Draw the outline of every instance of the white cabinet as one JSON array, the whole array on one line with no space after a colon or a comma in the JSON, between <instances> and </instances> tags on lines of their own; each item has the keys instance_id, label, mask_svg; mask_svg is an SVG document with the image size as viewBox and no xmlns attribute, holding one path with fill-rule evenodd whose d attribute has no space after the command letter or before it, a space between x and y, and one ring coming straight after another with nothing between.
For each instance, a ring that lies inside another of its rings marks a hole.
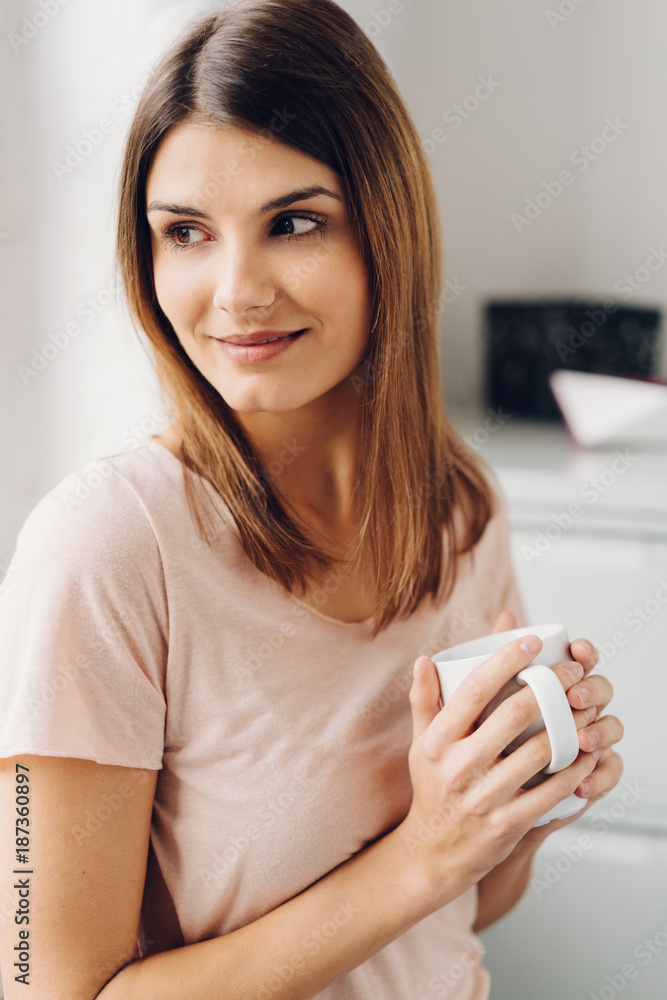
<instances>
[{"instance_id":1,"label":"white cabinet","mask_svg":"<svg viewBox=\"0 0 667 1000\"><path fill-rule=\"evenodd\" d=\"M667 453L628 450L624 472L616 449L586 452L573 445L562 427L511 420L492 435L478 435L481 456L495 469L510 511L513 560L529 621L535 623L564 622L571 638L588 637L601 651L600 671L610 679L615 694L605 713L619 716L626 730L617 748L625 763L619 785L578 820L550 836L536 854L531 885L517 907L480 935L487 949L485 964L492 974L491 1000L575 1000L665 1000L667 986ZM472 442L486 415L472 414L453 421Z\"/></svg>"},{"instance_id":2,"label":"white cabinet","mask_svg":"<svg viewBox=\"0 0 667 1000\"><path fill-rule=\"evenodd\" d=\"M571 639L579 636L591 639L602 655L596 671L609 677L615 694L606 712L620 717L626 731L617 748L625 763L622 781L605 799L606 807L622 796L627 782L642 784L641 799L624 819L633 829L661 828L667 837L667 595L667 451L643 451L638 447L583 450L574 445L562 426L509 419L493 434L475 435L474 427L484 427L483 416L473 414L454 422L470 442L481 440L480 454L495 470L508 506L512 528L513 562L529 620L535 624L558 621L566 625Z\"/></svg>"},{"instance_id":3,"label":"white cabinet","mask_svg":"<svg viewBox=\"0 0 667 1000\"><path fill-rule=\"evenodd\" d=\"M595 672L606 674L614 688L614 696L606 712L617 715L625 727L624 739L616 747L625 761L622 782L609 795L607 804L622 794L625 783L639 781L644 791L635 813L637 822L664 821L667 834L667 777L665 767L667 720L667 564L664 549L645 537L624 538L591 533L573 528L539 556L534 556L538 529L514 523L512 543L514 565L530 622L560 621L566 624L571 638L588 637L602 654Z\"/></svg>"}]
</instances>

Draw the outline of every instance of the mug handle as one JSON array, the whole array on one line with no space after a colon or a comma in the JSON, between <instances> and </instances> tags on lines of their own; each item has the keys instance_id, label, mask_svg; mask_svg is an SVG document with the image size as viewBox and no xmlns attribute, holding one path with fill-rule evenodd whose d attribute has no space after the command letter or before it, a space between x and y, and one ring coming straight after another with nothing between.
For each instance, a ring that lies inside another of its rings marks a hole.
<instances>
[{"instance_id":1,"label":"mug handle","mask_svg":"<svg viewBox=\"0 0 667 1000\"><path fill-rule=\"evenodd\" d=\"M550 667L538 663L525 668L516 675L516 679L520 685L529 685L535 695L550 742L552 754L551 762L543 769L545 773L552 774L570 765L576 758L579 752L578 735L572 709L568 701L567 696L558 677Z\"/></svg>"}]
</instances>

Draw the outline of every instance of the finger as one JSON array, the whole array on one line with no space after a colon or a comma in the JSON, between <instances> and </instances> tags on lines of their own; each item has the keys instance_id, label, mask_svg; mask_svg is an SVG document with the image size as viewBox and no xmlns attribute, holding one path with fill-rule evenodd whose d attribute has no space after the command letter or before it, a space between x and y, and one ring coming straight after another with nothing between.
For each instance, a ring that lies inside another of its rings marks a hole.
<instances>
[{"instance_id":1,"label":"finger","mask_svg":"<svg viewBox=\"0 0 667 1000\"><path fill-rule=\"evenodd\" d=\"M409 694L412 711L413 727L413 741L423 733L432 721L440 713L440 686L435 666L432 660L425 656L419 656L415 662L413 673L413 682Z\"/></svg>"},{"instance_id":2,"label":"finger","mask_svg":"<svg viewBox=\"0 0 667 1000\"><path fill-rule=\"evenodd\" d=\"M578 734L580 748L588 752L610 748L622 739L624 734L624 726L616 716L605 716L591 725L581 729Z\"/></svg>"},{"instance_id":3,"label":"finger","mask_svg":"<svg viewBox=\"0 0 667 1000\"><path fill-rule=\"evenodd\" d=\"M617 785L623 773L623 759L614 750L603 750L593 772L585 778L575 790L575 794L592 801L605 795Z\"/></svg>"},{"instance_id":4,"label":"finger","mask_svg":"<svg viewBox=\"0 0 667 1000\"><path fill-rule=\"evenodd\" d=\"M582 808L577 812L567 817L557 820L552 820L547 823L533 829L526 834L523 839L530 842L542 843L550 834L559 830L569 825L577 820L591 807L592 803L587 800L582 800Z\"/></svg>"},{"instance_id":5,"label":"finger","mask_svg":"<svg viewBox=\"0 0 667 1000\"><path fill-rule=\"evenodd\" d=\"M530 789L518 788L518 798L507 806L507 820L511 825L524 826L528 822L532 823L570 795L586 781L595 768L598 762L593 754L580 752L575 761L566 768L551 775L544 781ZM529 745L526 744L509 757L499 762L496 766L499 771L512 767L513 760Z\"/></svg>"},{"instance_id":6,"label":"finger","mask_svg":"<svg viewBox=\"0 0 667 1000\"><path fill-rule=\"evenodd\" d=\"M599 659L598 651L588 639L577 638L570 643L570 654L573 659L581 663L586 674L598 663Z\"/></svg>"},{"instance_id":7,"label":"finger","mask_svg":"<svg viewBox=\"0 0 667 1000\"><path fill-rule=\"evenodd\" d=\"M510 755L497 761L487 772L485 787L486 801L498 806L516 790L522 794L530 790L522 787L550 761L551 755L548 739L541 739L547 735L541 733L522 745ZM568 779L572 782L569 794L589 776L598 761L593 754L580 751L573 764L557 773L559 775L568 772ZM546 783L551 776L544 776L543 781L532 786L536 788ZM579 770L572 770L576 764Z\"/></svg>"},{"instance_id":8,"label":"finger","mask_svg":"<svg viewBox=\"0 0 667 1000\"><path fill-rule=\"evenodd\" d=\"M504 746L497 756L505 759L512 758L512 768L508 769L508 774L518 785L522 785L552 762L553 753L549 736L546 730L542 729L506 756L504 754ZM583 731L589 724L586 713L573 711L573 717L577 731ZM593 748L580 745L580 749L589 753ZM535 719L539 713L539 707L534 714Z\"/></svg>"},{"instance_id":9,"label":"finger","mask_svg":"<svg viewBox=\"0 0 667 1000\"><path fill-rule=\"evenodd\" d=\"M507 780L522 785L539 772L551 762L552 756L551 745L547 731L543 730L533 736L504 759L511 759L512 764L502 776L501 790ZM616 717L607 716L588 731L589 726L585 711L573 711L573 716L580 740L580 749L587 754L596 753L600 756L604 749L619 741L623 734L623 726ZM589 738L584 734L591 732L599 738Z\"/></svg>"},{"instance_id":10,"label":"finger","mask_svg":"<svg viewBox=\"0 0 667 1000\"><path fill-rule=\"evenodd\" d=\"M518 682L511 682L518 690L506 697L478 727L473 735L476 742L482 743L491 760L502 754L506 747L530 726L541 714L540 706L532 689L527 686L519 688ZM553 668L565 691L582 675L583 669L579 663L571 662L560 664ZM582 727L589 724L588 718L581 712L580 723ZM550 753L542 767L551 761ZM548 748L548 738L545 732L545 744Z\"/></svg>"},{"instance_id":11,"label":"finger","mask_svg":"<svg viewBox=\"0 0 667 1000\"><path fill-rule=\"evenodd\" d=\"M607 678L601 675L589 674L582 683L575 683L568 690L568 699L572 707L576 709L585 709L591 706L595 706L598 712L607 706L613 696L613 687Z\"/></svg>"},{"instance_id":12,"label":"finger","mask_svg":"<svg viewBox=\"0 0 667 1000\"><path fill-rule=\"evenodd\" d=\"M433 742L433 751L439 753L452 739L460 739L469 734L475 723L489 703L507 682L534 659L541 647L541 640L536 636L523 636L506 644L472 670L456 688L448 699L442 711L433 724L433 732L430 738ZM516 732L511 730L503 746L510 742ZM489 763L498 754L489 755Z\"/></svg>"},{"instance_id":13,"label":"finger","mask_svg":"<svg viewBox=\"0 0 667 1000\"><path fill-rule=\"evenodd\" d=\"M510 630L516 628L516 616L510 609L505 609L500 612L493 627L493 633Z\"/></svg>"}]
</instances>

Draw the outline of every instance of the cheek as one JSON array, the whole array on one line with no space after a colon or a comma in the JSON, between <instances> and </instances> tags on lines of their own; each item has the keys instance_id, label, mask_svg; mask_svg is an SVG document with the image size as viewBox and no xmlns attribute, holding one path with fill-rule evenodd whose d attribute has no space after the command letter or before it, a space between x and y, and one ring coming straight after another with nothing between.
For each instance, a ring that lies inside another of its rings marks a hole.
<instances>
[{"instance_id":1,"label":"cheek","mask_svg":"<svg viewBox=\"0 0 667 1000\"><path fill-rule=\"evenodd\" d=\"M180 330L187 331L194 321L200 307L202 290L197 281L193 280L193 272L179 265L179 261L171 261L161 256L154 263L154 280L157 299L162 310L172 324L176 332Z\"/></svg>"},{"instance_id":2,"label":"cheek","mask_svg":"<svg viewBox=\"0 0 667 1000\"><path fill-rule=\"evenodd\" d=\"M315 310L319 312L335 327L343 329L349 334L356 333L358 337L367 334L370 324L370 286L365 261L356 251L348 247L331 253L327 257L323 255L312 275L309 292Z\"/></svg>"}]
</instances>

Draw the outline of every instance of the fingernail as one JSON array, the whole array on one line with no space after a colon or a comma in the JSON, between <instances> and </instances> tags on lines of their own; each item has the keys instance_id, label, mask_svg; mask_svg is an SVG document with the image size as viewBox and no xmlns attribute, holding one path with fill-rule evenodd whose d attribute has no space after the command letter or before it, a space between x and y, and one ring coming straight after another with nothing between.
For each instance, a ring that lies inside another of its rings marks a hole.
<instances>
[{"instance_id":1,"label":"fingernail","mask_svg":"<svg viewBox=\"0 0 667 1000\"><path fill-rule=\"evenodd\" d=\"M591 699L591 695L590 691L588 687L583 685L577 689L580 698L582 702L582 707L588 704Z\"/></svg>"},{"instance_id":2,"label":"fingernail","mask_svg":"<svg viewBox=\"0 0 667 1000\"><path fill-rule=\"evenodd\" d=\"M584 714L589 722L594 720L596 716L597 712L597 708L593 706L584 710Z\"/></svg>"},{"instance_id":3,"label":"fingernail","mask_svg":"<svg viewBox=\"0 0 667 1000\"><path fill-rule=\"evenodd\" d=\"M528 635L523 638L519 645L522 650L527 653L533 655L537 653L541 647L542 644L540 639L536 636L532 635Z\"/></svg>"},{"instance_id":4,"label":"fingernail","mask_svg":"<svg viewBox=\"0 0 667 1000\"><path fill-rule=\"evenodd\" d=\"M582 665L578 663L572 662L566 668L567 672L573 680L577 680L583 677L584 671Z\"/></svg>"},{"instance_id":5,"label":"fingernail","mask_svg":"<svg viewBox=\"0 0 667 1000\"><path fill-rule=\"evenodd\" d=\"M592 751L594 756L596 759L597 760L600 758L601 752L600 750L596 750Z\"/></svg>"}]
</instances>

